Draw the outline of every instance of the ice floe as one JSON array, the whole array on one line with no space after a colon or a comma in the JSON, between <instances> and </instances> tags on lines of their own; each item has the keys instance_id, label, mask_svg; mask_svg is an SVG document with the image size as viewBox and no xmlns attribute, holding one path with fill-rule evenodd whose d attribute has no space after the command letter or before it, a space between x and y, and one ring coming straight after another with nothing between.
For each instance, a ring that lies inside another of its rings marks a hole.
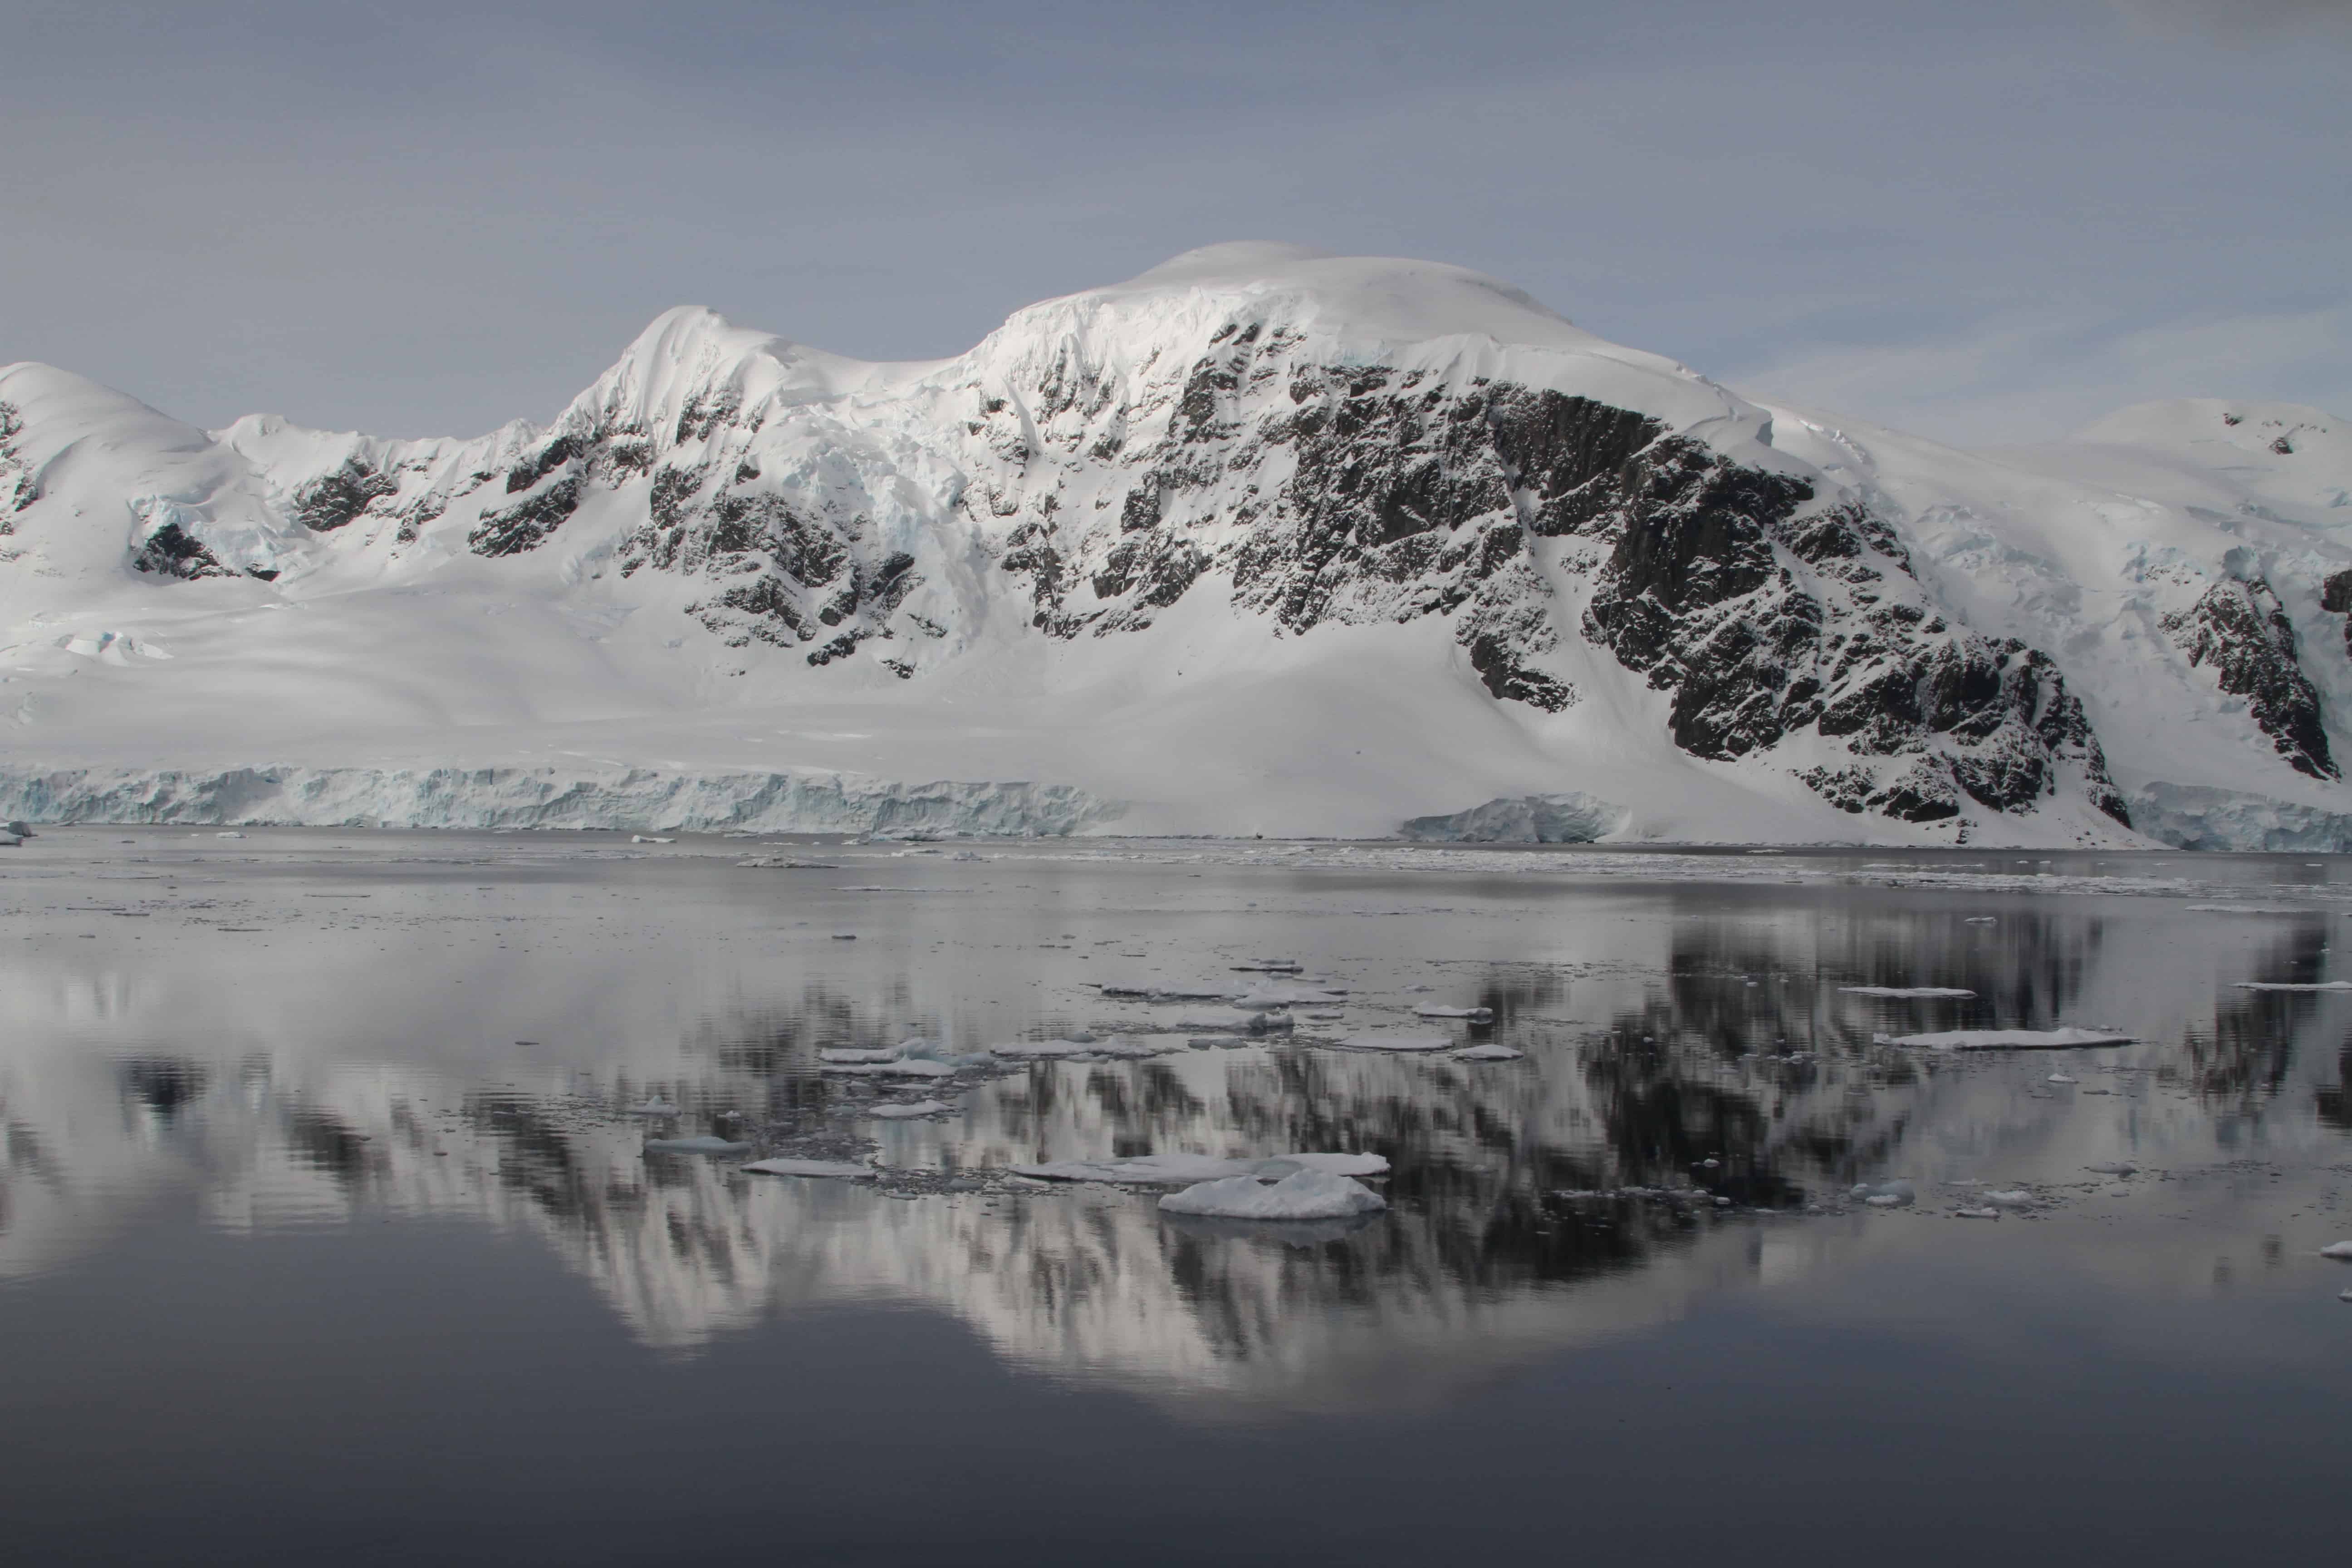
<instances>
[{"instance_id":1,"label":"ice floe","mask_svg":"<svg viewBox=\"0 0 2352 1568\"><path fill-rule=\"evenodd\" d=\"M1492 1020L1493 1009L1482 1006L1457 1007L1443 1005L1426 1005L1418 1006L1414 1009L1416 1016L1436 1019L1456 1019L1477 1022Z\"/></svg>"},{"instance_id":2,"label":"ice floe","mask_svg":"<svg viewBox=\"0 0 2352 1568\"><path fill-rule=\"evenodd\" d=\"M1160 1208L1167 1213L1255 1221L1330 1220L1385 1209L1385 1199L1349 1177L1312 1167L1297 1170L1269 1184L1250 1174L1202 1182L1160 1199Z\"/></svg>"},{"instance_id":3,"label":"ice floe","mask_svg":"<svg viewBox=\"0 0 2352 1568\"><path fill-rule=\"evenodd\" d=\"M638 1105L630 1108L630 1114L645 1116L667 1116L678 1114L680 1107L658 1097L655 1097Z\"/></svg>"},{"instance_id":4,"label":"ice floe","mask_svg":"<svg viewBox=\"0 0 2352 1568\"><path fill-rule=\"evenodd\" d=\"M1333 1042L1338 1047L1353 1050L1404 1052L1434 1052L1453 1049L1457 1043L1450 1037L1368 1034L1347 1037Z\"/></svg>"},{"instance_id":5,"label":"ice floe","mask_svg":"<svg viewBox=\"0 0 2352 1568\"><path fill-rule=\"evenodd\" d=\"M776 1157L751 1163L740 1167L743 1171L765 1174L854 1180L874 1178L877 1173L874 1168L861 1163L788 1157Z\"/></svg>"},{"instance_id":6,"label":"ice floe","mask_svg":"<svg viewBox=\"0 0 2352 1568\"><path fill-rule=\"evenodd\" d=\"M912 1119L931 1116L950 1111L955 1109L946 1101L928 1100L908 1103L889 1103L872 1106L864 1113L871 1117L892 1120Z\"/></svg>"},{"instance_id":7,"label":"ice floe","mask_svg":"<svg viewBox=\"0 0 2352 1568\"><path fill-rule=\"evenodd\" d=\"M2235 988L2268 992L2352 992L2352 981L2334 981L2323 983L2238 982Z\"/></svg>"},{"instance_id":8,"label":"ice floe","mask_svg":"<svg viewBox=\"0 0 2352 1568\"><path fill-rule=\"evenodd\" d=\"M1907 987L1859 985L1839 987L1841 993L1885 998L1924 999L1949 998L1954 999L1972 998L1977 994L1973 990L1928 986Z\"/></svg>"},{"instance_id":9,"label":"ice floe","mask_svg":"<svg viewBox=\"0 0 2352 1568\"><path fill-rule=\"evenodd\" d=\"M1521 1059L1525 1053L1517 1049L1488 1042L1454 1053L1453 1060L1475 1062Z\"/></svg>"},{"instance_id":10,"label":"ice floe","mask_svg":"<svg viewBox=\"0 0 2352 1568\"><path fill-rule=\"evenodd\" d=\"M945 1063L927 1060L894 1060L874 1062L823 1064L822 1070L828 1074L861 1076L935 1079L951 1076L955 1068Z\"/></svg>"},{"instance_id":11,"label":"ice floe","mask_svg":"<svg viewBox=\"0 0 2352 1568\"><path fill-rule=\"evenodd\" d=\"M709 1136L688 1136L687 1137L646 1140L642 1147L648 1152L712 1154L746 1152L751 1148L751 1142Z\"/></svg>"},{"instance_id":12,"label":"ice floe","mask_svg":"<svg viewBox=\"0 0 2352 1568\"><path fill-rule=\"evenodd\" d=\"M1882 1041L1895 1046L1944 1050L2019 1049L2056 1049L2115 1046L2131 1043L2131 1036L2105 1030L2063 1027L2044 1031L2013 1029L1961 1030L1879 1037Z\"/></svg>"},{"instance_id":13,"label":"ice floe","mask_svg":"<svg viewBox=\"0 0 2352 1568\"><path fill-rule=\"evenodd\" d=\"M1012 1166L1014 1174L1037 1180L1104 1183L1132 1185L1175 1185L1236 1177L1254 1179L1286 1176L1306 1169L1340 1176L1383 1175L1391 1169L1386 1159L1377 1154L1336 1152L1290 1153L1255 1159L1175 1152L1090 1161L1079 1160Z\"/></svg>"},{"instance_id":14,"label":"ice floe","mask_svg":"<svg viewBox=\"0 0 2352 1568\"><path fill-rule=\"evenodd\" d=\"M2320 1248L2320 1256L2334 1259L2352 1261L2352 1239L2331 1244Z\"/></svg>"},{"instance_id":15,"label":"ice floe","mask_svg":"<svg viewBox=\"0 0 2352 1568\"><path fill-rule=\"evenodd\" d=\"M1299 1005L1318 1005L1344 1000L1348 994L1344 989L1293 984L1258 986L1231 998L1233 1006L1246 1010L1265 1010Z\"/></svg>"},{"instance_id":16,"label":"ice floe","mask_svg":"<svg viewBox=\"0 0 2352 1568\"><path fill-rule=\"evenodd\" d=\"M1849 1195L1874 1207L1911 1206L1916 1200L1916 1191L1914 1184L1907 1179L1892 1179L1875 1183L1860 1184L1852 1188Z\"/></svg>"}]
</instances>

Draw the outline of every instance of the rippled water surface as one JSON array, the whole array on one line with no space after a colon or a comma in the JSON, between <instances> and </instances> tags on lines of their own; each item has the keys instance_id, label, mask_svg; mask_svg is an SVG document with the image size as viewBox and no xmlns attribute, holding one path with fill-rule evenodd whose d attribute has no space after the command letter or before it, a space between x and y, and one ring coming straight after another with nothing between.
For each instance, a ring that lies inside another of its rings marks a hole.
<instances>
[{"instance_id":1,"label":"rippled water surface","mask_svg":"<svg viewBox=\"0 0 2352 1568\"><path fill-rule=\"evenodd\" d=\"M2352 994L2244 988L2352 978L2352 861L2273 858L1664 854L1172 843L768 846L713 839L69 828L0 853L0 1513L19 1562L630 1562L759 1552L786 1563L1378 1563L1435 1551L1744 1561L2192 1563L2317 1560L2340 1547L2352 1389L2352 1268L2318 1254L2352 1235ZM1158 1189L1024 1179L1013 1166L1172 1152L1250 1158L1300 1151L1381 1155L1385 1213L1288 1229L1161 1215ZM1108 999L1100 988L1237 994L1273 958L1347 995L1258 1039L1194 1026L1213 1003ZM915 1081L825 1072L817 1054L920 1037L953 1049L1074 1038L1084 1053ZM1923 1030L2113 1028L2134 1043L2071 1051L1937 1052L1894 1042ZM1513 1060L1343 1049L1340 1040L1402 1034L1517 1048ZM873 1165L862 1183L744 1173L768 1153ZM717 1155L648 1152L646 1142L703 1135L751 1146ZM1873 998L1853 985L1967 989L1965 999ZM1420 1007L1490 1008L1491 1022L1423 1019ZM893 1121L875 1110L928 1099L950 1110Z\"/></svg>"}]
</instances>

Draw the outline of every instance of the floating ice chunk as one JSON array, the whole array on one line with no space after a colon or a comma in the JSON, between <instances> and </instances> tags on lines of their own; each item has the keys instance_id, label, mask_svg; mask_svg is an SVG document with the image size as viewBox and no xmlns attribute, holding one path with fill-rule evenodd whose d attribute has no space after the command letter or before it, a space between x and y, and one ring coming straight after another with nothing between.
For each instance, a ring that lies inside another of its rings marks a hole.
<instances>
[{"instance_id":1,"label":"floating ice chunk","mask_svg":"<svg viewBox=\"0 0 2352 1568\"><path fill-rule=\"evenodd\" d=\"M679 1107L657 1096L630 1109L630 1114L647 1116L667 1116L678 1114Z\"/></svg>"},{"instance_id":2,"label":"floating ice chunk","mask_svg":"<svg viewBox=\"0 0 2352 1568\"><path fill-rule=\"evenodd\" d=\"M1989 916L1965 917L1962 923L1978 924L1992 924L1997 923L1997 917Z\"/></svg>"},{"instance_id":3,"label":"floating ice chunk","mask_svg":"<svg viewBox=\"0 0 2352 1568\"><path fill-rule=\"evenodd\" d=\"M1294 984L1258 986L1232 998L1232 1005L1239 1009L1264 1010L1298 1005L1311 1005L1343 1000L1347 994L1346 990Z\"/></svg>"},{"instance_id":4,"label":"floating ice chunk","mask_svg":"<svg viewBox=\"0 0 2352 1568\"><path fill-rule=\"evenodd\" d=\"M2073 1076L2062 1073L2053 1073L2047 1076L2045 1081L2053 1084L2070 1085L2078 1083L2079 1079Z\"/></svg>"},{"instance_id":5,"label":"floating ice chunk","mask_svg":"<svg viewBox=\"0 0 2352 1568\"><path fill-rule=\"evenodd\" d=\"M1849 1195L1860 1199L1867 1205L1879 1207L1908 1206L1916 1202L1916 1192L1913 1183L1905 1179L1895 1179L1875 1183L1859 1184L1852 1189Z\"/></svg>"},{"instance_id":6,"label":"floating ice chunk","mask_svg":"<svg viewBox=\"0 0 2352 1568\"><path fill-rule=\"evenodd\" d=\"M2352 981L2333 981L2323 983L2279 983L2248 982L2237 983L2236 988L2269 992L2342 992L2352 991Z\"/></svg>"},{"instance_id":7,"label":"floating ice chunk","mask_svg":"<svg viewBox=\"0 0 2352 1568\"><path fill-rule=\"evenodd\" d=\"M822 1064L822 1070L828 1074L860 1076L935 1079L950 1076L955 1069L945 1063L921 1060L890 1060L866 1063Z\"/></svg>"},{"instance_id":8,"label":"floating ice chunk","mask_svg":"<svg viewBox=\"0 0 2352 1568\"><path fill-rule=\"evenodd\" d=\"M1925 999L1946 998L1958 999L1974 997L1977 994L1971 990L1930 986L1906 987L1861 985L1839 987L1842 993L1885 998L1911 998Z\"/></svg>"},{"instance_id":9,"label":"floating ice chunk","mask_svg":"<svg viewBox=\"0 0 2352 1568\"><path fill-rule=\"evenodd\" d=\"M1367 1034L1347 1037L1334 1043L1341 1048L1372 1051L1412 1052L1429 1052L1451 1050L1457 1043L1450 1037Z\"/></svg>"},{"instance_id":10,"label":"floating ice chunk","mask_svg":"<svg viewBox=\"0 0 2352 1568\"><path fill-rule=\"evenodd\" d=\"M832 940L838 941L854 941L857 940L856 932L839 931L833 933Z\"/></svg>"},{"instance_id":11,"label":"floating ice chunk","mask_svg":"<svg viewBox=\"0 0 2352 1568\"><path fill-rule=\"evenodd\" d=\"M1191 1009L1154 1024L1160 1032L1225 1032L1252 1035L1287 1032L1293 1028L1293 1019L1285 1012L1237 1008L1217 1009Z\"/></svg>"},{"instance_id":12,"label":"floating ice chunk","mask_svg":"<svg viewBox=\"0 0 2352 1568\"><path fill-rule=\"evenodd\" d=\"M226 839L242 839L247 836L243 833L238 831L220 831L214 835L216 838Z\"/></svg>"},{"instance_id":13,"label":"floating ice chunk","mask_svg":"<svg viewBox=\"0 0 2352 1568\"><path fill-rule=\"evenodd\" d=\"M2127 1177L2137 1173L2140 1167L2129 1162L2113 1162L2087 1164L2084 1169L2095 1173L2120 1177Z\"/></svg>"},{"instance_id":14,"label":"floating ice chunk","mask_svg":"<svg viewBox=\"0 0 2352 1568\"><path fill-rule=\"evenodd\" d=\"M1330 1022L1342 1020L1346 1015L1341 1011L1310 1011L1303 1015L1307 1020L1318 1022Z\"/></svg>"},{"instance_id":15,"label":"floating ice chunk","mask_svg":"<svg viewBox=\"0 0 2352 1568\"><path fill-rule=\"evenodd\" d=\"M870 1108L866 1113L873 1117L893 1120L921 1118L950 1111L955 1109L947 1102L929 1099L910 1103L896 1103L878 1105Z\"/></svg>"},{"instance_id":16,"label":"floating ice chunk","mask_svg":"<svg viewBox=\"0 0 2352 1568\"><path fill-rule=\"evenodd\" d=\"M630 841L635 844L671 844L677 841L672 837L633 835Z\"/></svg>"},{"instance_id":17,"label":"floating ice chunk","mask_svg":"<svg viewBox=\"0 0 2352 1568\"><path fill-rule=\"evenodd\" d=\"M873 1178L877 1173L873 1168L860 1163L786 1157L777 1157L747 1163L740 1168L747 1172L778 1175L857 1180Z\"/></svg>"},{"instance_id":18,"label":"floating ice chunk","mask_svg":"<svg viewBox=\"0 0 2352 1568\"><path fill-rule=\"evenodd\" d=\"M1158 1004L1173 1003L1214 1002L1224 1000L1230 994L1223 989L1183 989L1114 984L1104 984L1097 988L1106 999L1141 1001Z\"/></svg>"},{"instance_id":19,"label":"floating ice chunk","mask_svg":"<svg viewBox=\"0 0 2352 1568\"><path fill-rule=\"evenodd\" d=\"M824 869L838 868L835 864L771 857L754 857L734 863L738 868L797 869Z\"/></svg>"},{"instance_id":20,"label":"floating ice chunk","mask_svg":"<svg viewBox=\"0 0 2352 1568\"><path fill-rule=\"evenodd\" d=\"M819 1050L818 1057L821 1063L835 1065L876 1064L898 1060L902 1054L903 1047L875 1048L824 1048Z\"/></svg>"},{"instance_id":21,"label":"floating ice chunk","mask_svg":"<svg viewBox=\"0 0 2352 1568\"><path fill-rule=\"evenodd\" d=\"M1182 1184L1224 1178L1285 1176L1303 1169L1346 1176L1383 1175L1391 1169L1384 1157L1367 1153L1319 1152L1282 1154L1261 1159L1235 1159L1189 1153L1166 1153L1094 1161L1066 1161L1011 1167L1014 1174L1038 1180L1099 1182L1130 1185Z\"/></svg>"},{"instance_id":22,"label":"floating ice chunk","mask_svg":"<svg viewBox=\"0 0 2352 1568\"><path fill-rule=\"evenodd\" d=\"M2270 915L2299 915L2322 912L2295 907L2248 903L2204 903L2184 906L2188 911L2234 914Z\"/></svg>"},{"instance_id":23,"label":"floating ice chunk","mask_svg":"<svg viewBox=\"0 0 2352 1568\"><path fill-rule=\"evenodd\" d=\"M665 1139L647 1139L643 1145L644 1150L650 1152L719 1154L745 1152L752 1146L748 1142L704 1135Z\"/></svg>"},{"instance_id":24,"label":"floating ice chunk","mask_svg":"<svg viewBox=\"0 0 2352 1568\"><path fill-rule=\"evenodd\" d=\"M1473 1021L1490 1021L1494 1016L1491 1008L1481 1006L1458 1007L1429 1005L1415 1007L1415 1016L1422 1017L1438 1019L1460 1019Z\"/></svg>"},{"instance_id":25,"label":"floating ice chunk","mask_svg":"<svg viewBox=\"0 0 2352 1568\"><path fill-rule=\"evenodd\" d=\"M1986 1191L1982 1195L1986 1203L1998 1208L2029 1208L2035 1203L2034 1194L2023 1189Z\"/></svg>"},{"instance_id":26,"label":"floating ice chunk","mask_svg":"<svg viewBox=\"0 0 2352 1568\"><path fill-rule=\"evenodd\" d=\"M1260 958L1234 963L1230 967L1238 972L1251 972L1296 974L1302 971L1303 965L1297 962L1290 960Z\"/></svg>"},{"instance_id":27,"label":"floating ice chunk","mask_svg":"<svg viewBox=\"0 0 2352 1568\"><path fill-rule=\"evenodd\" d=\"M2320 1256L2334 1259L2352 1261L2352 1239L2331 1244L2320 1249Z\"/></svg>"},{"instance_id":28,"label":"floating ice chunk","mask_svg":"<svg viewBox=\"0 0 2352 1568\"><path fill-rule=\"evenodd\" d=\"M1998 1219L2001 1214L1999 1209L1991 1207L1972 1207L1955 1210L1955 1217L1976 1219Z\"/></svg>"},{"instance_id":29,"label":"floating ice chunk","mask_svg":"<svg viewBox=\"0 0 2352 1568\"><path fill-rule=\"evenodd\" d=\"M2128 1044L2134 1037L2112 1031L2063 1027L2053 1030L1965 1030L1893 1037L1887 1042L1896 1046L1947 1050L2004 1049L2058 1049Z\"/></svg>"},{"instance_id":30,"label":"floating ice chunk","mask_svg":"<svg viewBox=\"0 0 2352 1568\"><path fill-rule=\"evenodd\" d=\"M1178 1041L1166 1036L1144 1037L1121 1035L1104 1041L1091 1037L1035 1041L1017 1040L991 1046L988 1055L1005 1059L1045 1059L1101 1057L1131 1058L1161 1056L1183 1047Z\"/></svg>"},{"instance_id":31,"label":"floating ice chunk","mask_svg":"<svg viewBox=\"0 0 2352 1568\"><path fill-rule=\"evenodd\" d=\"M1496 1061L1520 1059L1525 1056L1523 1051L1496 1044L1488 1043L1473 1047L1454 1053L1453 1059L1459 1061Z\"/></svg>"},{"instance_id":32,"label":"floating ice chunk","mask_svg":"<svg viewBox=\"0 0 2352 1568\"><path fill-rule=\"evenodd\" d=\"M1272 1184L1262 1183L1253 1174L1202 1182L1160 1199L1160 1208L1170 1213L1248 1220L1280 1221L1336 1219L1385 1209L1385 1200L1351 1178L1308 1167L1298 1170Z\"/></svg>"}]
</instances>

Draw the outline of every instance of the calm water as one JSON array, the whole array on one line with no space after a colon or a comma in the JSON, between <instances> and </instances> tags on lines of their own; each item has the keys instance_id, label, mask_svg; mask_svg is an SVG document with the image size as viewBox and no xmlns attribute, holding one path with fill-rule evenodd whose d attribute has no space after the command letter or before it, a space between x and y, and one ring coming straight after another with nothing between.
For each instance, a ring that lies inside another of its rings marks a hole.
<instances>
[{"instance_id":1,"label":"calm water","mask_svg":"<svg viewBox=\"0 0 2352 1568\"><path fill-rule=\"evenodd\" d=\"M758 1552L778 1563L1376 1563L1438 1550L1670 1561L2151 1563L2317 1560L2340 1549L2352 1415L2352 1273L2317 1251L2352 1235L2352 995L2239 988L2351 976L2352 862L2254 857L1637 856L1222 845L753 846L713 839L59 829L0 860L0 1516L16 1562L634 1562ZM1140 1059L1066 1060L909 1088L820 1072L819 1048L1143 1033L1184 1009L1104 1000L1099 984L1241 989L1235 963L1271 954L1349 989L1341 1018ZM1289 1232L1160 1217L1152 1191L1012 1179L1017 1163L1171 1152L1251 1155L1359 1150L1388 1158L1385 1215ZM1874 1040L1921 1029L2113 1026L2140 1043L2063 1053L1932 1053ZM873 1184L744 1175L731 1159L646 1152L645 1138L702 1134L887 1168ZM1482 1063L1337 1050L1326 1041L1381 1029L1504 1043L1525 1058ZM1851 984L1959 986L1969 1000L1870 999ZM1853 1185L1910 1180L1913 1205L1870 1208ZM946 1117L888 1123L872 1108L932 1095ZM1428 1004L1492 1008L1491 1025L1416 1022ZM1994 1189L2029 1194L1995 1221L1956 1217ZM831 862L829 869L739 868L751 852Z\"/></svg>"}]
</instances>

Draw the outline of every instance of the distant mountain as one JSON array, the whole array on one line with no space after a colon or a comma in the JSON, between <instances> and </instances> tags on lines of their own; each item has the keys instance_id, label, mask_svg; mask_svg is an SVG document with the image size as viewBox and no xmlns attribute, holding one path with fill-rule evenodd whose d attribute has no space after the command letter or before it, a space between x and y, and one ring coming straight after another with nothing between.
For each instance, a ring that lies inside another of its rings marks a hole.
<instances>
[{"instance_id":1,"label":"distant mountain","mask_svg":"<svg viewBox=\"0 0 2352 1568\"><path fill-rule=\"evenodd\" d=\"M1510 287L1455 268L1248 244L1192 251L1128 283L1030 306L958 359L896 365L847 361L687 309L666 313L554 421L457 441L322 434L264 416L204 433L68 373L31 363L0 369L0 797L10 814L142 818L1376 834L1793 841L2331 847L2352 842L2352 794L2340 780L2352 694L2352 433L2315 409L2204 401L2142 405L2049 445L1979 454L1746 399L1678 364L1593 338Z\"/></svg>"}]
</instances>

